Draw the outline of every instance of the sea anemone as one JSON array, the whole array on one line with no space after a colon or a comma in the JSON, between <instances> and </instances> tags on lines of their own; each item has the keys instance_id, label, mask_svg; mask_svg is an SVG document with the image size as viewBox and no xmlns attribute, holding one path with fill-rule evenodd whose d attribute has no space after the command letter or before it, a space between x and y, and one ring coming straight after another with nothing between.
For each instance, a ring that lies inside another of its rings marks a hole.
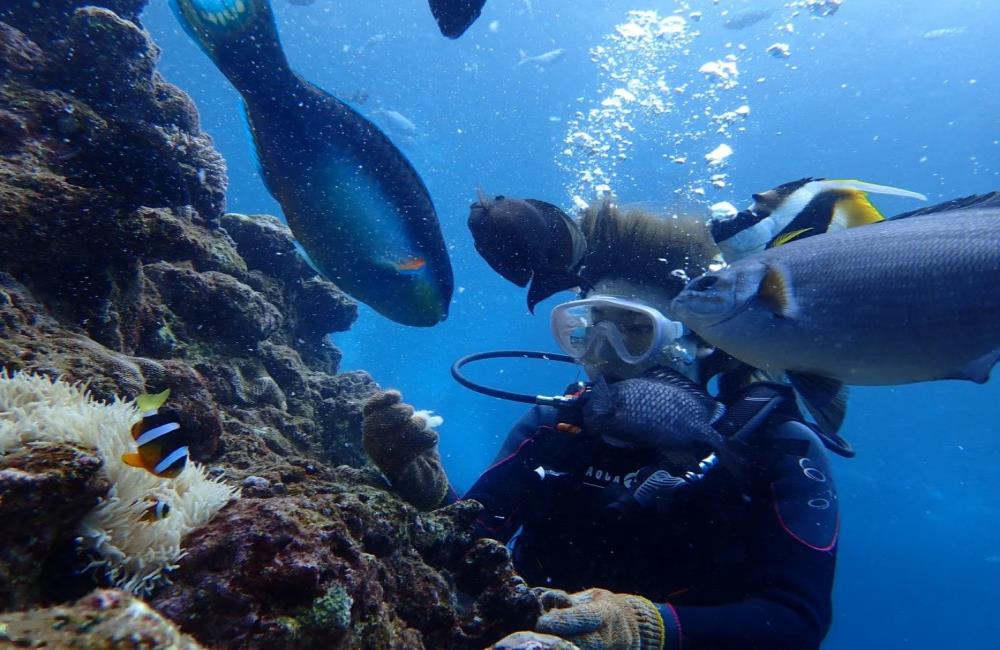
<instances>
[{"instance_id":1,"label":"sea anemone","mask_svg":"<svg viewBox=\"0 0 1000 650\"><path fill-rule=\"evenodd\" d=\"M78 531L82 549L91 551L95 556L94 564L105 569L110 580L117 586L137 594L147 593L161 581L182 555L181 541L188 533L204 525L230 500L239 496L238 489L207 477L204 468L191 461L176 478L166 479L124 464L120 457L135 448L129 428L142 417L134 402L117 399L109 403L94 401L81 386L45 376L22 373L8 374L4 369L0 374L0 455L36 441L63 442L94 448L103 462L103 470L112 486L107 496L84 518ZM151 505L158 502L169 504L169 515L159 519L147 516Z\"/></svg>"}]
</instances>

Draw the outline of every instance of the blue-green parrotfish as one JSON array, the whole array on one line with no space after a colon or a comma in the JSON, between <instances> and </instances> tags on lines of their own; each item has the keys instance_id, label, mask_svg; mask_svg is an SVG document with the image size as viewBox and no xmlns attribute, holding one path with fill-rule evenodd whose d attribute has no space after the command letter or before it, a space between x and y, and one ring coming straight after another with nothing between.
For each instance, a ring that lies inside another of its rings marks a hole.
<instances>
[{"instance_id":1,"label":"blue-green parrotfish","mask_svg":"<svg viewBox=\"0 0 1000 650\"><path fill-rule=\"evenodd\" d=\"M282 208L291 230L316 269L350 295L398 323L415 326L432 326L446 318L453 289L453 275L434 207L425 185L407 159L375 125L335 97L301 78L290 68L280 43L269 0L170 0L183 27L241 94L265 184Z\"/></svg>"},{"instance_id":2,"label":"blue-green parrotfish","mask_svg":"<svg viewBox=\"0 0 1000 650\"><path fill-rule=\"evenodd\" d=\"M694 278L671 303L671 314L704 339L747 364L773 374L785 374L827 431L837 428L843 409L836 402L843 385L892 385L956 378L984 383L1000 356L1000 191L982 196L969 197L854 228L798 239L743 258L722 269Z\"/></svg>"}]
</instances>

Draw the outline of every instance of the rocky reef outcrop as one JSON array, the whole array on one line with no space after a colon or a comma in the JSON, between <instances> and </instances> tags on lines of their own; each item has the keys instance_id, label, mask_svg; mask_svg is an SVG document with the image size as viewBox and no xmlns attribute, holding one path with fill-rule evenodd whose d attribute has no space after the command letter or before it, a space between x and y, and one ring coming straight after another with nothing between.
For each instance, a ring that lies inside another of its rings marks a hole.
<instances>
[{"instance_id":1,"label":"rocky reef outcrop","mask_svg":"<svg viewBox=\"0 0 1000 650\"><path fill-rule=\"evenodd\" d=\"M395 497L365 458L360 442L360 403L377 388L366 372L339 373L340 354L327 335L348 329L358 315L355 303L298 257L290 231L274 217L225 213L226 165L201 127L192 100L155 70L159 51L138 20L146 0L9 0L0 7L0 332L0 368L83 381L98 400L167 389L194 458L220 479L242 487L243 496L186 539L187 556L149 603L199 642L215 648L475 648L532 623L539 607L501 545L469 536L477 504L463 502L427 515L419 513ZM83 621L93 639L139 624L133 638L152 640L134 647L198 647L141 602L119 592L96 592L65 611L60 608L102 583L74 548L74 527L110 486L100 480L99 460L83 448L38 444L0 455L0 517L23 525L0 532L0 612L55 605L5 617L8 636L41 634L26 621Z\"/></svg>"}]
</instances>

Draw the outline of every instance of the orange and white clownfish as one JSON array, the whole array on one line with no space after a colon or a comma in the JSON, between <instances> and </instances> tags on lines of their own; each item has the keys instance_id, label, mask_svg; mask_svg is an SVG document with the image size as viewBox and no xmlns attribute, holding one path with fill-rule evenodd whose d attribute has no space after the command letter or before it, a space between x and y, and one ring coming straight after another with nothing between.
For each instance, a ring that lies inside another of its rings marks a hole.
<instances>
[{"instance_id":1,"label":"orange and white clownfish","mask_svg":"<svg viewBox=\"0 0 1000 650\"><path fill-rule=\"evenodd\" d=\"M140 517L140 521L151 523L164 519L169 515L171 508L168 503L157 498L148 497L144 500L149 504Z\"/></svg>"},{"instance_id":2,"label":"orange and white clownfish","mask_svg":"<svg viewBox=\"0 0 1000 650\"><path fill-rule=\"evenodd\" d=\"M131 433L138 446L138 452L123 454L122 461L130 466L142 468L159 477L166 478L174 478L179 475L186 465L188 457L188 447L184 444L185 438L176 419L171 415L158 412L169 396L169 389L155 395L145 394L136 397L136 403L142 414L142 419L132 426Z\"/></svg>"}]
</instances>

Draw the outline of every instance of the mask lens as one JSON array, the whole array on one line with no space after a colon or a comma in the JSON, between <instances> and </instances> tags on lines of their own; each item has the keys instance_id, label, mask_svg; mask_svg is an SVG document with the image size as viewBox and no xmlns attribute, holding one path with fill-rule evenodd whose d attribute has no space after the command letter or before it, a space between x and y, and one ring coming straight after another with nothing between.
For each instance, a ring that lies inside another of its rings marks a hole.
<instances>
[{"instance_id":1,"label":"mask lens","mask_svg":"<svg viewBox=\"0 0 1000 650\"><path fill-rule=\"evenodd\" d=\"M663 332L663 322L670 322L660 316L659 320L651 309L629 304L619 300L599 299L586 299L557 306L552 313L552 329L557 341L566 353L578 359L597 354L606 342L622 360L631 363L639 363L652 353L665 334L672 337L673 333Z\"/></svg>"}]
</instances>

